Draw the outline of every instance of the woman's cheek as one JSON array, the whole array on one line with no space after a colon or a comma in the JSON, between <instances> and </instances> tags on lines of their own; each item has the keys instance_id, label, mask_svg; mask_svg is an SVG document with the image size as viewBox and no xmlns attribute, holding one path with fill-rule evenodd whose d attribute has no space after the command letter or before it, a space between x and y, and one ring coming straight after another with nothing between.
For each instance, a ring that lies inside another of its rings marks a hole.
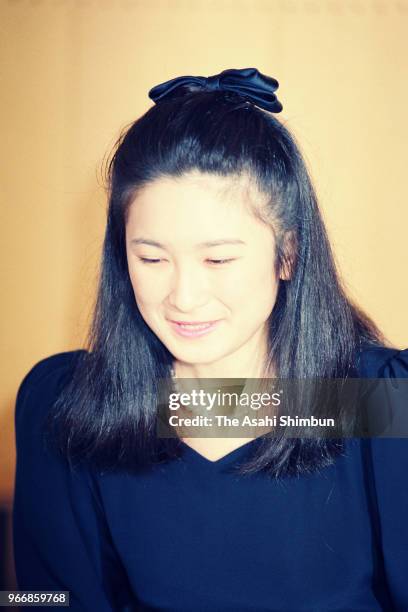
<instances>
[{"instance_id":1,"label":"woman's cheek","mask_svg":"<svg viewBox=\"0 0 408 612\"><path fill-rule=\"evenodd\" d=\"M254 265L242 279L241 284L243 294L241 301L242 304L250 302L254 311L258 314L263 312L262 317L265 313L269 314L275 305L279 282L272 264L263 265L258 262L257 266Z\"/></svg>"},{"instance_id":2,"label":"woman's cheek","mask_svg":"<svg viewBox=\"0 0 408 612\"><path fill-rule=\"evenodd\" d=\"M277 285L279 281L274 266L272 262L268 262L265 264L259 264L253 267L250 275L249 276L249 282L251 286L256 290L260 291L264 291L268 286L273 289Z\"/></svg>"},{"instance_id":3,"label":"woman's cheek","mask_svg":"<svg viewBox=\"0 0 408 612\"><path fill-rule=\"evenodd\" d=\"M235 296L247 296L250 294L252 298L256 295L261 295L265 292L265 288L269 285L272 290L276 282L275 273L272 264L258 261L252 258L248 258L242 265L237 266L232 270L230 275L227 275L221 279L221 287Z\"/></svg>"},{"instance_id":4,"label":"woman's cheek","mask_svg":"<svg viewBox=\"0 0 408 612\"><path fill-rule=\"evenodd\" d=\"M227 303L232 300L237 300L246 293L246 281L242 274L236 271L228 273L230 274L219 275L215 276L209 284L211 296L221 301Z\"/></svg>"},{"instance_id":5,"label":"woman's cheek","mask_svg":"<svg viewBox=\"0 0 408 612\"><path fill-rule=\"evenodd\" d=\"M157 278L157 275L147 275L139 272L137 273L134 272L130 274L131 282L137 303L152 304L158 303L163 300L165 296L165 288L164 283Z\"/></svg>"}]
</instances>

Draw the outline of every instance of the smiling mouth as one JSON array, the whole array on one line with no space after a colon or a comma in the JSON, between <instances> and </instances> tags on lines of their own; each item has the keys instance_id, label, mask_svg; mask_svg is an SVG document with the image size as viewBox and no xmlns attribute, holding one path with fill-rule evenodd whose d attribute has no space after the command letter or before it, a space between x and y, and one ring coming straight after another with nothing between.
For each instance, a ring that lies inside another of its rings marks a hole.
<instances>
[{"instance_id":1,"label":"smiling mouth","mask_svg":"<svg viewBox=\"0 0 408 612\"><path fill-rule=\"evenodd\" d=\"M204 322L196 322L192 323L183 321L178 321L170 320L169 322L176 333L181 336L190 337L203 335L212 331L219 324L221 320L216 320Z\"/></svg>"},{"instance_id":2,"label":"smiling mouth","mask_svg":"<svg viewBox=\"0 0 408 612\"><path fill-rule=\"evenodd\" d=\"M181 326L189 328L201 326L208 326L218 321L214 320L202 322L194 322L182 321L170 320L170 322L178 325Z\"/></svg>"}]
</instances>

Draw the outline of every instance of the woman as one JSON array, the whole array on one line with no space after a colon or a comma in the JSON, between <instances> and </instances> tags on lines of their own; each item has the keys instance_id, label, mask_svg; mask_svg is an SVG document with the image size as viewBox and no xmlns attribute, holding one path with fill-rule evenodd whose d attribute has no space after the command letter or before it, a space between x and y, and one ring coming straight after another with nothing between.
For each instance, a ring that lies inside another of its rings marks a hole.
<instances>
[{"instance_id":1,"label":"woman","mask_svg":"<svg viewBox=\"0 0 408 612\"><path fill-rule=\"evenodd\" d=\"M56 354L38 363L21 383L16 404L17 466L14 508L14 542L19 589L69 591L71 610L255 611L363 611L408 609L407 487L408 447L406 439L363 439L274 435L238 437L160 437L157 433L159 381L172 377L176 388L188 379L298 379L407 378L408 352L386 347L378 328L347 298L339 280L311 181L293 136L274 115L283 109L276 97L277 82L253 69L228 70L212 77L177 77L152 89L149 96L157 103L121 136L109 167L110 197L99 289L87 350ZM353 415L343 417L344 432Z\"/></svg>"}]
</instances>

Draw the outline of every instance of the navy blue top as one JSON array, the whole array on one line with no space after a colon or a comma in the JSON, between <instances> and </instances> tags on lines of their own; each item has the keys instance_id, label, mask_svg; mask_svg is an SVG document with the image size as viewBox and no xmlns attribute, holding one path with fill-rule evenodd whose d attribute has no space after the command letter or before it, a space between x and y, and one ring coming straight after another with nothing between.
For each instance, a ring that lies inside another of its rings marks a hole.
<instances>
[{"instance_id":1,"label":"navy blue top","mask_svg":"<svg viewBox=\"0 0 408 612\"><path fill-rule=\"evenodd\" d=\"M44 445L41 433L46 412L56 397L62 379L69 375L76 351L51 356L35 365L23 380L18 393L16 407L17 466L14 505L14 543L17 578L20 590L70 590L72 611L89 612L149 610L173 612L345 612L408 611L408 438L380 438L370 441L371 468L369 477L362 439L346 440L346 450L332 465L307 476L275 480L262 473L245 478L225 469L246 457L258 440L250 442L212 463L184 443L181 457L155 466L140 475L101 473L89 468L70 470L64 460L52 454ZM379 348L363 351L360 367L360 376L408 378L408 351Z\"/></svg>"}]
</instances>

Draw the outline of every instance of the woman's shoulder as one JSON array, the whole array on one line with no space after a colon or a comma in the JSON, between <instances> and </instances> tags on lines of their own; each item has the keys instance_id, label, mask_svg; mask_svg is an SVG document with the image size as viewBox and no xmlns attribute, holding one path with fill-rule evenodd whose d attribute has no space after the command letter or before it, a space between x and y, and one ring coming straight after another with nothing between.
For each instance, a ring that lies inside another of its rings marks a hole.
<instances>
[{"instance_id":1,"label":"woman's shoulder","mask_svg":"<svg viewBox=\"0 0 408 612\"><path fill-rule=\"evenodd\" d=\"M373 448L390 448L390 457L395 459L397 451L404 454L404 463L408 458L408 417L407 413L408 399L408 350L399 349L382 346L369 345L361 349L358 356L357 371L358 378L367 380L362 382L362 386L366 418L370 424L373 438L371 441ZM397 442L398 437L401 441Z\"/></svg>"},{"instance_id":2,"label":"woman's shoulder","mask_svg":"<svg viewBox=\"0 0 408 612\"><path fill-rule=\"evenodd\" d=\"M356 366L359 376L363 378L408 378L408 349L400 349L388 347L380 345L364 344L358 352L356 360Z\"/></svg>"},{"instance_id":3,"label":"woman's shoulder","mask_svg":"<svg viewBox=\"0 0 408 612\"><path fill-rule=\"evenodd\" d=\"M25 375L21 384L23 386L34 386L47 377L54 376L58 373L67 372L74 368L75 364L80 356L87 351L79 349L77 350L69 351L57 353L44 358L36 362Z\"/></svg>"},{"instance_id":4,"label":"woman's shoulder","mask_svg":"<svg viewBox=\"0 0 408 612\"><path fill-rule=\"evenodd\" d=\"M65 382L67 382L72 375L76 365L80 357L87 354L85 350L79 349L80 350L68 351L54 354L40 360L33 365L25 375L17 391L15 414L16 430L18 431L22 422L26 423L30 418L27 413L34 413L37 417L39 410L43 411L54 402Z\"/></svg>"}]
</instances>

